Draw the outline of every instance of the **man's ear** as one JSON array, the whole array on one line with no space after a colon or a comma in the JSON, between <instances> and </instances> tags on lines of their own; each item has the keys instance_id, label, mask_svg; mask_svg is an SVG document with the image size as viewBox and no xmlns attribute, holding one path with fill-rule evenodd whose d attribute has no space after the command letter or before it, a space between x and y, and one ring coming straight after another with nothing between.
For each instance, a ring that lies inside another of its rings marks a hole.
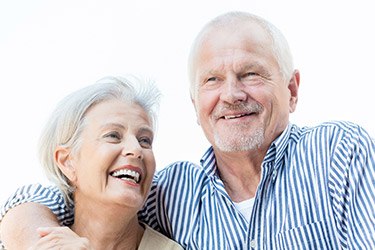
<instances>
[{"instance_id":1,"label":"man's ear","mask_svg":"<svg viewBox=\"0 0 375 250\"><path fill-rule=\"evenodd\" d=\"M76 181L76 173L75 168L72 163L71 161L70 154L70 149L65 147L59 146L58 146L55 151L54 155L54 159L59 168L68 179L73 183Z\"/></svg>"},{"instance_id":2,"label":"man's ear","mask_svg":"<svg viewBox=\"0 0 375 250\"><path fill-rule=\"evenodd\" d=\"M193 104L196 116L197 122L197 123L200 127L200 122L198 116L197 109L195 103L195 99L191 96L193 95L190 95L192 104Z\"/></svg>"},{"instance_id":3,"label":"man's ear","mask_svg":"<svg viewBox=\"0 0 375 250\"><path fill-rule=\"evenodd\" d=\"M297 105L298 99L298 92L300 81L300 74L298 70L295 70L288 84L288 88L290 92L289 108L289 112L292 113L295 111Z\"/></svg>"}]
</instances>

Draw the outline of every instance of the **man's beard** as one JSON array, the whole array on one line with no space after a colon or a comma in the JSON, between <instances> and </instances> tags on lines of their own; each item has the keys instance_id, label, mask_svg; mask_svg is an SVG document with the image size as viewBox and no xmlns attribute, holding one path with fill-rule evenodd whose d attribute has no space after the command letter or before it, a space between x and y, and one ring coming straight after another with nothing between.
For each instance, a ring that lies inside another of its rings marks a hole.
<instances>
[{"instance_id":1,"label":"man's beard","mask_svg":"<svg viewBox=\"0 0 375 250\"><path fill-rule=\"evenodd\" d=\"M251 132L245 132L250 129L249 126L255 126L244 123L226 127L219 132L214 130L214 141L217 147L222 151L226 152L245 151L257 149L261 147L265 140L265 132L263 124L261 124ZM249 104L242 102L234 105L230 105L218 106L215 110L213 116L215 120L219 119L226 113L232 111L240 112L245 113L254 113L258 114L262 112L263 108L260 104L256 103Z\"/></svg>"},{"instance_id":2,"label":"man's beard","mask_svg":"<svg viewBox=\"0 0 375 250\"><path fill-rule=\"evenodd\" d=\"M227 136L224 137L217 132L214 133L214 137L215 143L219 150L226 152L246 151L250 150L254 150L260 148L264 141L265 140L264 135L264 131L263 127L259 127L255 129L252 133L244 133L246 130L246 128L242 126L238 126L234 127L228 127L228 131L224 132Z\"/></svg>"}]
</instances>

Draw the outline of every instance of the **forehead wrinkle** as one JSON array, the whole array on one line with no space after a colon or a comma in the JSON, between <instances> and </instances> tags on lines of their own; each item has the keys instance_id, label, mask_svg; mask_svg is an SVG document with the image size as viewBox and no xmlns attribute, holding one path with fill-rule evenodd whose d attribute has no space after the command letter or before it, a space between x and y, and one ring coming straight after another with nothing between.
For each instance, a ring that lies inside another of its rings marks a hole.
<instances>
[{"instance_id":1,"label":"forehead wrinkle","mask_svg":"<svg viewBox=\"0 0 375 250\"><path fill-rule=\"evenodd\" d=\"M243 72L243 71L247 71L251 70L264 68L261 64L257 62L253 62L249 63L245 62L246 63L239 63L235 65L235 67L238 71Z\"/></svg>"},{"instance_id":2,"label":"forehead wrinkle","mask_svg":"<svg viewBox=\"0 0 375 250\"><path fill-rule=\"evenodd\" d=\"M254 71L252 70L263 71L261 72L265 71L265 67L260 63L256 62L247 63L249 62L236 62L232 64L233 63L227 62L229 63L219 63L221 64L217 67L213 69L203 71L204 74L214 74L212 75L218 74L222 74L226 71L225 68L227 68L236 73L241 72Z\"/></svg>"}]
</instances>

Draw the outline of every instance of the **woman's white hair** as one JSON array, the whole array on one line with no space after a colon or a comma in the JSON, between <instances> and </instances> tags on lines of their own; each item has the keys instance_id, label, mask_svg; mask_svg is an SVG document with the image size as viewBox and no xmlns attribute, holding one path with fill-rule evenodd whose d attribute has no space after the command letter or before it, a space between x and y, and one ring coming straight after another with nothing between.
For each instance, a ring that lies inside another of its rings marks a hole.
<instances>
[{"instance_id":1,"label":"woman's white hair","mask_svg":"<svg viewBox=\"0 0 375 250\"><path fill-rule=\"evenodd\" d=\"M190 83L190 94L193 99L195 97L196 85L195 73L196 69L195 66L196 54L207 34L216 30L229 26L234 27L248 23L257 23L262 28L263 28L270 37L272 41L272 49L279 65L282 76L287 80L292 75L294 68L292 55L287 41L281 31L271 23L261 17L245 12L235 11L233 12L229 12L218 16L206 24L201 30L195 39L192 45L189 56L188 67L188 71Z\"/></svg>"},{"instance_id":2,"label":"woman's white hair","mask_svg":"<svg viewBox=\"0 0 375 250\"><path fill-rule=\"evenodd\" d=\"M72 196L73 188L68 180L59 168L54 159L54 152L57 146L62 146L71 148L73 152L78 152L80 145L80 135L85 126L85 115L91 107L102 102L115 99L130 103L135 103L142 107L149 117L155 131L156 128L156 113L159 107L160 92L152 81L141 79L131 75L124 77L105 77L93 84L78 90L70 94L60 101L52 113L43 130L39 142L39 158L48 179L57 185L57 187L61 190L67 205L73 204Z\"/></svg>"}]
</instances>

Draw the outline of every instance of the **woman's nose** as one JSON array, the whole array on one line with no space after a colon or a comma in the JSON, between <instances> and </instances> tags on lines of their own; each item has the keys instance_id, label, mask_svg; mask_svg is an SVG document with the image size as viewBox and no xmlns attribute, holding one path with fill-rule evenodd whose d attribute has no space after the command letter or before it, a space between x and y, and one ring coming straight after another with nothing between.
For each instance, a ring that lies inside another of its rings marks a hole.
<instances>
[{"instance_id":1,"label":"woman's nose","mask_svg":"<svg viewBox=\"0 0 375 250\"><path fill-rule=\"evenodd\" d=\"M127 138L123 145L122 155L126 156L127 157L131 157L138 158L142 160L143 158L142 148L139 143L137 139L138 138Z\"/></svg>"}]
</instances>

